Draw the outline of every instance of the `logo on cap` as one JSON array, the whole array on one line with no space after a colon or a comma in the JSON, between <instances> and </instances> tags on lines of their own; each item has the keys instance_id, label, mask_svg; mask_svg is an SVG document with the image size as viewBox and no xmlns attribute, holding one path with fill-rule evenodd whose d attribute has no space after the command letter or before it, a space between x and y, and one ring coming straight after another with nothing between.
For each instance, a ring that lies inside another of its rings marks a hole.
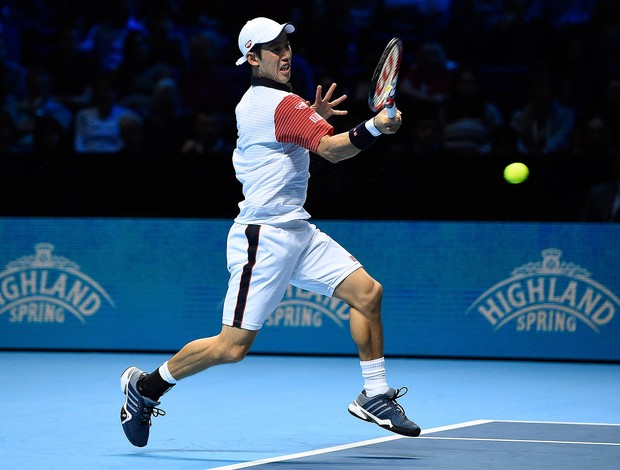
<instances>
[{"instance_id":1,"label":"logo on cap","mask_svg":"<svg viewBox=\"0 0 620 470\"><path fill-rule=\"evenodd\" d=\"M245 43L245 48L250 49L252 44L252 40L251 39L249 40Z\"/></svg>"}]
</instances>

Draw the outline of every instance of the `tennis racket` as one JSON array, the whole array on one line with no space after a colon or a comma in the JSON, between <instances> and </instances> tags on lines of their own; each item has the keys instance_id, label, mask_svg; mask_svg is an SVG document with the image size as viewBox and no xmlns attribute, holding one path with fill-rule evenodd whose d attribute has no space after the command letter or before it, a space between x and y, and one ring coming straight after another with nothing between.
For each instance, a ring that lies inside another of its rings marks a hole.
<instances>
[{"instance_id":1,"label":"tennis racket","mask_svg":"<svg viewBox=\"0 0 620 470\"><path fill-rule=\"evenodd\" d=\"M393 118L396 114L395 98L396 86L400 68L403 50L402 42L400 38L396 37L389 41L383 52L375 69L371 80L368 101L370 110L376 113L387 107L388 117Z\"/></svg>"}]
</instances>

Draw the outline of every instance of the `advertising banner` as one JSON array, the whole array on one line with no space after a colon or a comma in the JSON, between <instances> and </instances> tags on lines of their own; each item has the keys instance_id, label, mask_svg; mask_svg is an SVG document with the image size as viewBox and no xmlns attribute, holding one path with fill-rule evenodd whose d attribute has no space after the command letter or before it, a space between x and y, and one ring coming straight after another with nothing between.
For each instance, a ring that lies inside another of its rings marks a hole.
<instances>
[{"instance_id":1,"label":"advertising banner","mask_svg":"<svg viewBox=\"0 0 620 470\"><path fill-rule=\"evenodd\" d=\"M313 222L348 249L384 287L383 317L386 355L406 356L620 361L620 224L486 222L354 221L319 220ZM228 281L224 246L231 221L219 219L149 219L0 218L0 349L28 349L123 351L175 351L192 339L216 334L220 331L221 309ZM260 332L252 352L294 354L356 354L349 333L349 307L341 301L313 294L291 286Z\"/></svg>"}]
</instances>

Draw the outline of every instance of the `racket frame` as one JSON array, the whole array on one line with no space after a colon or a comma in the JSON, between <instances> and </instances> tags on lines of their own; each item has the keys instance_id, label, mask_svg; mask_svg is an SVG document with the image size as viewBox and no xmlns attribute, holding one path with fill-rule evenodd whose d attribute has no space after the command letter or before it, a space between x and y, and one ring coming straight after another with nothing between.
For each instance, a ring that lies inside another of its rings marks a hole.
<instances>
[{"instance_id":1,"label":"racket frame","mask_svg":"<svg viewBox=\"0 0 620 470\"><path fill-rule=\"evenodd\" d=\"M396 114L395 99L396 87L402 59L403 49L402 39L394 37L387 44L376 66L371 79L368 100L369 109L374 112L380 112L383 108L387 108L388 116L392 119ZM392 68L395 72L392 77L384 78L385 82L380 93L377 93L377 88L380 84L381 77L384 76L384 70L391 56L395 52L397 53L396 62Z\"/></svg>"}]
</instances>

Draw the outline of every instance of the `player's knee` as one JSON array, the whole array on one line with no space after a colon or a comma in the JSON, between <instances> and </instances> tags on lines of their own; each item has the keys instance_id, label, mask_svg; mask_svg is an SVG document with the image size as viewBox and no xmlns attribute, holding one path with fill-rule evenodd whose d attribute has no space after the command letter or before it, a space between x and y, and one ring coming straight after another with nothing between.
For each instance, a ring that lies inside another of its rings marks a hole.
<instances>
[{"instance_id":1,"label":"player's knee","mask_svg":"<svg viewBox=\"0 0 620 470\"><path fill-rule=\"evenodd\" d=\"M383 286L377 281L373 279L371 283L369 283L362 296L362 304L360 307L360 311L364 313L364 315L370 318L380 316L382 299L383 297Z\"/></svg>"},{"instance_id":2,"label":"player's knee","mask_svg":"<svg viewBox=\"0 0 620 470\"><path fill-rule=\"evenodd\" d=\"M353 308L369 319L380 315L383 295L383 286L362 269L360 269L351 274L334 292L334 296L346 302Z\"/></svg>"},{"instance_id":3,"label":"player's knee","mask_svg":"<svg viewBox=\"0 0 620 470\"><path fill-rule=\"evenodd\" d=\"M233 345L228 348L226 355L226 362L231 363L237 363L242 361L246 356L250 348L243 345Z\"/></svg>"},{"instance_id":4,"label":"player's knee","mask_svg":"<svg viewBox=\"0 0 620 470\"><path fill-rule=\"evenodd\" d=\"M383 297L383 286L379 282L375 280L372 287L370 297L371 298L370 302L374 310L379 311L381 310L381 305Z\"/></svg>"}]
</instances>

